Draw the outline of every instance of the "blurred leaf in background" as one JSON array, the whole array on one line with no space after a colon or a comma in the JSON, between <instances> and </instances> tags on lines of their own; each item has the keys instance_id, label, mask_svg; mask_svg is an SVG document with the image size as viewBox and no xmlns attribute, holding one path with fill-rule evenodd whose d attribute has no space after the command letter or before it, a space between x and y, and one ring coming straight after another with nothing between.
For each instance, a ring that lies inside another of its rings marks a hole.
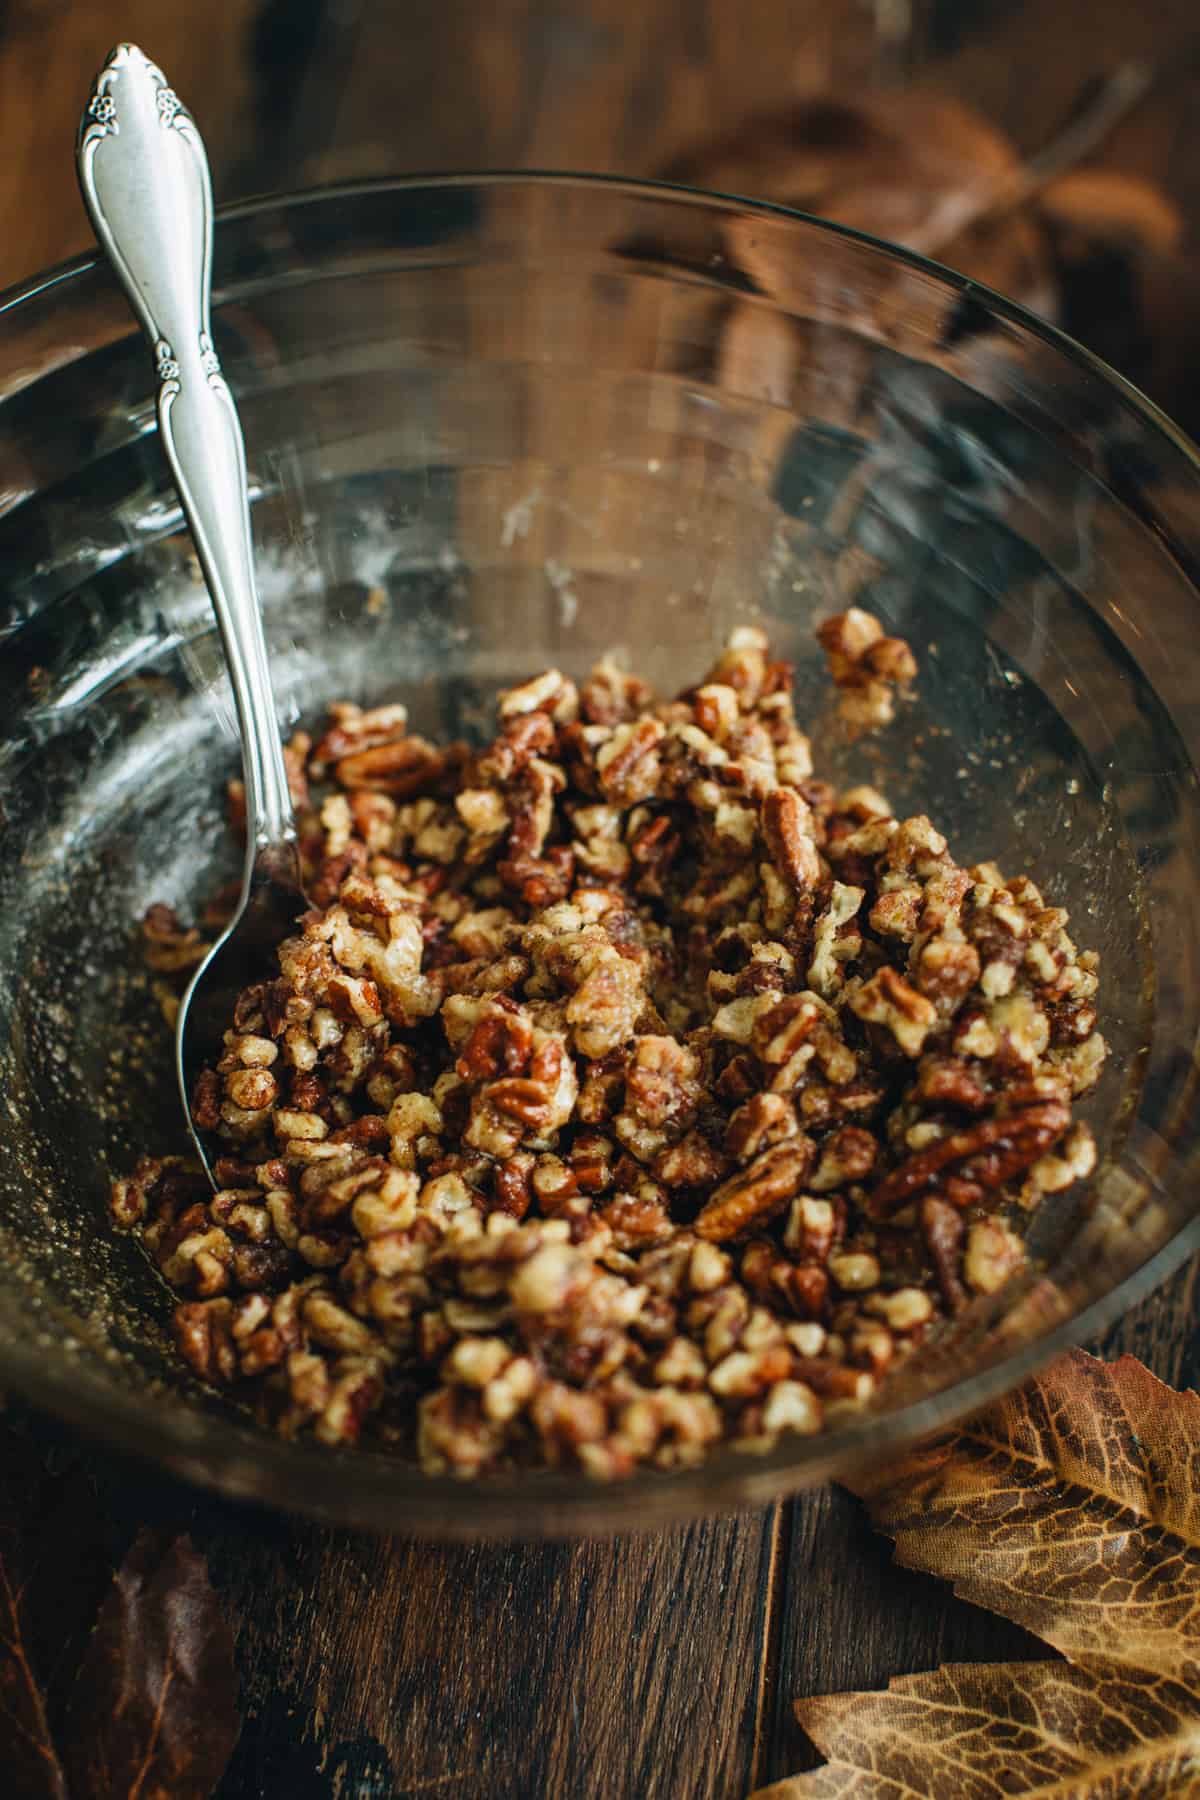
<instances>
[{"instance_id":1,"label":"blurred leaf in background","mask_svg":"<svg viewBox=\"0 0 1200 1800\"><path fill-rule=\"evenodd\" d=\"M195 0L104 0L66 11L53 0L21 0L0 10L0 72L8 178L0 195L0 283L12 282L87 246L90 237L73 183L72 140L89 80L116 39L133 37L166 69L205 131L219 200L333 180L442 169L542 167L648 175L666 172L827 212L935 255L1057 318L1186 422L1200 423L1200 23L1179 0L905 0L476 0L231 0L216 12ZM1146 93L1046 180L1038 166L1130 69L1147 73Z\"/></svg>"}]
</instances>

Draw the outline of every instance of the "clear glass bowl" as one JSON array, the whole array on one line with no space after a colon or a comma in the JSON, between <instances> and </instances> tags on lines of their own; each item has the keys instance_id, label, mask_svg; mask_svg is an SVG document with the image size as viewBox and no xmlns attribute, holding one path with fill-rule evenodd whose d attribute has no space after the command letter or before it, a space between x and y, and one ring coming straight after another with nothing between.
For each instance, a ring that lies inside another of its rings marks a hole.
<instances>
[{"instance_id":1,"label":"clear glass bowl","mask_svg":"<svg viewBox=\"0 0 1200 1800\"><path fill-rule=\"evenodd\" d=\"M1196 778L1200 477L1192 447L1124 382L1068 340L961 279L860 236L795 215L678 190L572 178L487 177L377 185L257 204L225 213L217 229L215 335L245 420L268 635L285 719L309 718L330 698L407 699L421 731L478 731L495 689L553 661L576 675L612 647L668 690L698 677L733 623L755 619L799 666L799 713L815 726L821 770L882 785L897 807L930 812L964 861L990 855L1070 907L1079 941L1103 953L1103 1025L1114 1051L1089 1111L1105 1155L1087 1196L1047 1202L1033 1229L1037 1268L956 1325L871 1415L832 1435L603 1488L558 1474L472 1485L428 1477L381 1455L279 1441L188 1376L169 1340L170 1297L138 1245L107 1224L108 1173L181 1139L165 1033L140 966L134 923L153 899L192 912L231 866L221 792L238 759L218 645L155 432L151 360L107 271L80 260L0 302L0 1091L0 1381L96 1433L222 1489L348 1521L429 1533L503 1533L644 1524L775 1496L889 1452L1014 1383L1049 1352L1127 1306L1199 1242L1194 1050L1200 1009L1200 814ZM914 643L921 663L918 701L883 738L848 750L832 732L813 619L853 597Z\"/></svg>"}]
</instances>

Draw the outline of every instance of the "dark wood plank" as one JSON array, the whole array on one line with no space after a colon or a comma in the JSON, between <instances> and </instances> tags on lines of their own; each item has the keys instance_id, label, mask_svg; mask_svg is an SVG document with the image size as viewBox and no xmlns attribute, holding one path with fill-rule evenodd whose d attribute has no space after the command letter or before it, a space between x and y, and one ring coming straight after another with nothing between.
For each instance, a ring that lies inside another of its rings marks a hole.
<instances>
[{"instance_id":1,"label":"dark wood plank","mask_svg":"<svg viewBox=\"0 0 1200 1800\"><path fill-rule=\"evenodd\" d=\"M162 64L200 122L208 146L218 199L359 176L472 167L550 167L648 174L707 131L724 131L761 105L779 105L798 89L862 81L877 65L870 10L853 0L657 0L507 0L485 8L463 0L232 0L217 10L199 0L179 0L167 10L153 0L99 0L85 8L64 9L49 0L26 0L0 13L0 81L8 175L0 201L0 284L8 284L89 245L91 237L76 193L72 154L75 129L89 80L115 40L132 37Z\"/></svg>"},{"instance_id":2,"label":"dark wood plank","mask_svg":"<svg viewBox=\"0 0 1200 1800\"><path fill-rule=\"evenodd\" d=\"M340 1800L357 1794L383 1800L444 1792L460 1800L525 1800L526 1796L630 1800L732 1800L748 1790L762 1725L760 1675L776 1549L775 1509L652 1535L568 1543L448 1546L338 1532L207 1497L102 1455L97 1470L118 1546L144 1521L192 1533L236 1632L245 1725L219 1793L222 1800Z\"/></svg>"},{"instance_id":3,"label":"dark wood plank","mask_svg":"<svg viewBox=\"0 0 1200 1800\"><path fill-rule=\"evenodd\" d=\"M1167 1283L1112 1326L1092 1349L1110 1360L1122 1354L1136 1355L1162 1379L1175 1387L1200 1387L1200 1256L1186 1265Z\"/></svg>"},{"instance_id":4,"label":"dark wood plank","mask_svg":"<svg viewBox=\"0 0 1200 1800\"><path fill-rule=\"evenodd\" d=\"M439 1547L308 1532L297 1526L274 1544L241 1538L231 1558L216 1541L210 1549L226 1601L242 1623L240 1645L248 1696L255 1707L223 1791L230 1795L317 1793L340 1762L345 1793L373 1767L385 1781L371 1792L403 1797L446 1790L460 1800L515 1800L524 1795L581 1795L602 1770L605 1799L733 1795L746 1779L755 1726L756 1670L770 1542L769 1519L760 1516L620 1542L511 1546ZM293 1640L280 1684L280 1651L294 1627L285 1618L289 1590L304 1624Z\"/></svg>"},{"instance_id":5,"label":"dark wood plank","mask_svg":"<svg viewBox=\"0 0 1200 1800\"><path fill-rule=\"evenodd\" d=\"M203 124L218 195L224 192L224 176L254 128L248 30L262 0L223 0L219 10L201 0L176 0L167 8L158 0L134 0L68 8L52 0L24 0L0 10L0 96L5 172L0 192L0 284L9 285L94 243L77 190L74 163L75 132L94 75L117 40L135 40L164 67Z\"/></svg>"},{"instance_id":6,"label":"dark wood plank","mask_svg":"<svg viewBox=\"0 0 1200 1800\"><path fill-rule=\"evenodd\" d=\"M799 91L860 82L875 74L878 58L871 11L858 0L716 0L654 0L643 6L624 0L505 0L483 9L470 0L412 0L359 8L356 52L333 106L331 134L304 162L305 180L399 170L526 167L650 174L700 136L726 130L752 111L782 104Z\"/></svg>"}]
</instances>

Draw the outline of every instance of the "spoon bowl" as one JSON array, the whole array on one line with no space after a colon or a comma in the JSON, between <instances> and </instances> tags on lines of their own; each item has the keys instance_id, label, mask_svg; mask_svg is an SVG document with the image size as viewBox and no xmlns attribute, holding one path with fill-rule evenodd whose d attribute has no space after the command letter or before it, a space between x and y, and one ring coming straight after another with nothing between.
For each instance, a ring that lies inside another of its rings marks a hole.
<instances>
[{"instance_id":1,"label":"spoon bowl","mask_svg":"<svg viewBox=\"0 0 1200 1800\"><path fill-rule=\"evenodd\" d=\"M221 1146L209 1135L217 1121L207 1113L200 1084L205 1071L214 1069L224 1050L224 1037L235 1018L236 1005L243 991L275 968L274 954L308 904L301 883L296 845L289 843L258 853L250 869L249 888L240 896L236 916L199 964L181 1000L175 1028L176 1077L195 1146L215 1189L219 1186L213 1168Z\"/></svg>"}]
</instances>

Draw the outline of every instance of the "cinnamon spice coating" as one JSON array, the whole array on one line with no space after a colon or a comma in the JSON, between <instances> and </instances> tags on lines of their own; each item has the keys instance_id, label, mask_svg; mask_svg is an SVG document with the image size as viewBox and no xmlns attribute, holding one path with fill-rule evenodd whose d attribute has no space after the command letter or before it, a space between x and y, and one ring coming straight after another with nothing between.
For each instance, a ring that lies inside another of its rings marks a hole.
<instances>
[{"instance_id":1,"label":"cinnamon spice coating","mask_svg":"<svg viewBox=\"0 0 1200 1800\"><path fill-rule=\"evenodd\" d=\"M112 1191L114 1220L137 1230L174 1289L179 1349L198 1375L252 1401L279 1429L344 1444L365 1437L462 1476L563 1464L602 1477L693 1463L721 1441L765 1449L786 1433L815 1434L868 1402L941 1319L1002 1285L1021 1264L1020 1213L1092 1172L1096 1147L1073 1104L1098 1078L1106 1051L1096 1026L1097 957L1075 948L1064 912L990 864L961 869L929 817L898 818L872 788L837 793L814 775L809 743L793 715L789 672L757 629L741 628L703 682L666 703L608 660L580 687L553 669L499 696L497 737L478 752L410 735L403 706L334 706L322 737L290 745L311 910L237 1007L219 1064L197 1083L195 1119L221 1142L218 1195L179 1158L148 1158ZM885 721L916 667L910 650L856 610L819 630L855 730ZM157 906L144 924L152 966L183 981L203 942Z\"/></svg>"}]
</instances>

